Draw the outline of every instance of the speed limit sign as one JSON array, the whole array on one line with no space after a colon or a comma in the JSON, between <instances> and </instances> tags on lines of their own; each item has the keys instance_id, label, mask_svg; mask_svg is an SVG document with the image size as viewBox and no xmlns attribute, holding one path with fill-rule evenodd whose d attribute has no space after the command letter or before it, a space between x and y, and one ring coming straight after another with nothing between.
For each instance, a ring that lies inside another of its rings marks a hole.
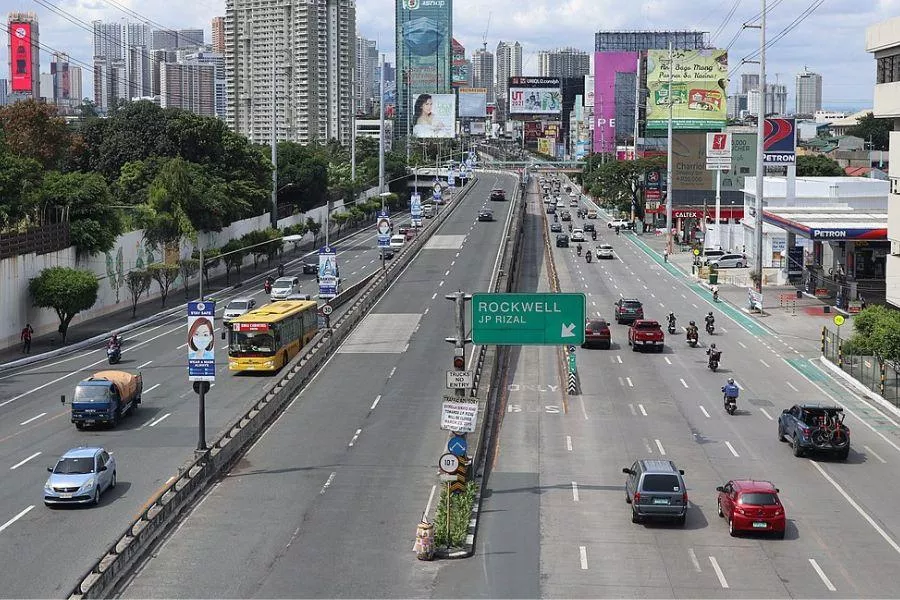
<instances>
[{"instance_id":1,"label":"speed limit sign","mask_svg":"<svg viewBox=\"0 0 900 600\"><path fill-rule=\"evenodd\" d=\"M326 316L330 315L333 311L333 307L329 304L325 304L322 308L322 314Z\"/></svg>"},{"instance_id":2,"label":"speed limit sign","mask_svg":"<svg viewBox=\"0 0 900 600\"><path fill-rule=\"evenodd\" d=\"M459 465L459 461L458 457L450 453L446 453L441 456L439 463L439 467L442 472L449 474L455 474Z\"/></svg>"}]
</instances>

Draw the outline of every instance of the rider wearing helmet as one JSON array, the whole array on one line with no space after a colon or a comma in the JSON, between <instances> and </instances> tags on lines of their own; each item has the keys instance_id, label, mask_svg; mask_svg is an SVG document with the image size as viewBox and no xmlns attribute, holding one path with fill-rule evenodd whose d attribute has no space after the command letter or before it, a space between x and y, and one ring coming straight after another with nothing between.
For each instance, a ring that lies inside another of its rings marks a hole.
<instances>
[{"instance_id":1,"label":"rider wearing helmet","mask_svg":"<svg viewBox=\"0 0 900 600\"><path fill-rule=\"evenodd\" d=\"M724 395L724 401L727 406L730 398L735 400L739 394L739 389L735 382L734 378L728 378L726 385L722 387L722 391Z\"/></svg>"}]
</instances>

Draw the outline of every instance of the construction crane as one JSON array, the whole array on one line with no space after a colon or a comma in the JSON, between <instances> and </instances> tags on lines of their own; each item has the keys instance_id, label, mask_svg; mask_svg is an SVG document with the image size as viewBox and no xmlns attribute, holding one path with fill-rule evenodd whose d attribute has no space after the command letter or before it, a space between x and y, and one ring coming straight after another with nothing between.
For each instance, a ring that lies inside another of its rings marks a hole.
<instances>
[{"instance_id":1,"label":"construction crane","mask_svg":"<svg viewBox=\"0 0 900 600\"><path fill-rule=\"evenodd\" d=\"M482 37L482 41L483 51L486 51L487 45L487 37L491 21L492 16L492 12L489 12L489 16L487 22L486 28Z\"/></svg>"}]
</instances>

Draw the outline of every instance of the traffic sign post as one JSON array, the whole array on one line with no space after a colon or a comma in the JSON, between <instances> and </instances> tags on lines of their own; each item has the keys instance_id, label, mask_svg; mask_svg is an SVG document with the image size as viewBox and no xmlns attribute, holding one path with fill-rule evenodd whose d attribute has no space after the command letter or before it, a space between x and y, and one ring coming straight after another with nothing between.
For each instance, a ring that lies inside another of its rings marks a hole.
<instances>
[{"instance_id":1,"label":"traffic sign post","mask_svg":"<svg viewBox=\"0 0 900 600\"><path fill-rule=\"evenodd\" d=\"M579 293L538 293L528 294L506 293L475 293L473 299L471 328L473 343L504 345L545 345L582 344L584 340L584 327L586 308L585 294Z\"/></svg>"},{"instance_id":2,"label":"traffic sign post","mask_svg":"<svg viewBox=\"0 0 900 600\"><path fill-rule=\"evenodd\" d=\"M473 387L473 371L462 371L448 370L446 373L446 387L449 389L469 389Z\"/></svg>"},{"instance_id":3,"label":"traffic sign post","mask_svg":"<svg viewBox=\"0 0 900 600\"><path fill-rule=\"evenodd\" d=\"M463 435L455 435L448 440L448 451L456 456L466 456L467 452L467 441L464 433Z\"/></svg>"},{"instance_id":4,"label":"traffic sign post","mask_svg":"<svg viewBox=\"0 0 900 600\"><path fill-rule=\"evenodd\" d=\"M441 456L439 463L439 467L442 472L448 474L455 474L459 466L459 459L457 455L450 453L446 453Z\"/></svg>"}]
</instances>

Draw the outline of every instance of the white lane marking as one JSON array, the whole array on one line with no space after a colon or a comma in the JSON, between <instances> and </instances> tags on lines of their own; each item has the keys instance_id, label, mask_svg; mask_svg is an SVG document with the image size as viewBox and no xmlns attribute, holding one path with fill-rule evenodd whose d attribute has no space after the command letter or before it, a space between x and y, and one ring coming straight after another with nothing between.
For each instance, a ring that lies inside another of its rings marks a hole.
<instances>
[{"instance_id":1,"label":"white lane marking","mask_svg":"<svg viewBox=\"0 0 900 600\"><path fill-rule=\"evenodd\" d=\"M655 442L658 448L661 455L665 456L666 454L665 450L659 439L655 439Z\"/></svg>"},{"instance_id":2,"label":"white lane marking","mask_svg":"<svg viewBox=\"0 0 900 600\"><path fill-rule=\"evenodd\" d=\"M229 345L230 344L225 344L220 347L221 350L225 350L228 349Z\"/></svg>"},{"instance_id":3,"label":"white lane marking","mask_svg":"<svg viewBox=\"0 0 900 600\"><path fill-rule=\"evenodd\" d=\"M145 390L142 391L142 395L145 394L146 394L152 391L161 385L161 384L158 383Z\"/></svg>"},{"instance_id":4,"label":"white lane marking","mask_svg":"<svg viewBox=\"0 0 900 600\"><path fill-rule=\"evenodd\" d=\"M689 388L688 384L687 384L683 378L680 378L680 381L684 388Z\"/></svg>"},{"instance_id":5,"label":"white lane marking","mask_svg":"<svg viewBox=\"0 0 900 600\"><path fill-rule=\"evenodd\" d=\"M584 546L579 546L580 561L580 565L582 570L588 570L588 565L586 547Z\"/></svg>"},{"instance_id":6,"label":"white lane marking","mask_svg":"<svg viewBox=\"0 0 900 600\"><path fill-rule=\"evenodd\" d=\"M150 360L142 364L137 367L138 370L143 368L147 366L153 362L153 360Z\"/></svg>"},{"instance_id":7,"label":"white lane marking","mask_svg":"<svg viewBox=\"0 0 900 600\"><path fill-rule=\"evenodd\" d=\"M774 420L772 416L763 408L760 408L760 411L765 415L768 420L772 421Z\"/></svg>"},{"instance_id":8,"label":"white lane marking","mask_svg":"<svg viewBox=\"0 0 900 600\"><path fill-rule=\"evenodd\" d=\"M693 548L689 548L688 551L693 565L696 572L701 572L700 564Z\"/></svg>"},{"instance_id":9,"label":"white lane marking","mask_svg":"<svg viewBox=\"0 0 900 600\"><path fill-rule=\"evenodd\" d=\"M868 446L867 445L863 447L868 453L873 455L876 459L880 461L881 463L886 464L887 461L885 460L880 456L873 450Z\"/></svg>"},{"instance_id":10,"label":"white lane marking","mask_svg":"<svg viewBox=\"0 0 900 600\"><path fill-rule=\"evenodd\" d=\"M382 396L380 393L379 395L377 395L373 403L370 408L370 410L374 410L377 406Z\"/></svg>"},{"instance_id":11,"label":"white lane marking","mask_svg":"<svg viewBox=\"0 0 900 600\"><path fill-rule=\"evenodd\" d=\"M597 305L595 301L592 301L592 305L595 306Z\"/></svg>"},{"instance_id":12,"label":"white lane marking","mask_svg":"<svg viewBox=\"0 0 900 600\"><path fill-rule=\"evenodd\" d=\"M451 267L455 265L455 260L454 260L452 261L451 262Z\"/></svg>"},{"instance_id":13,"label":"white lane marking","mask_svg":"<svg viewBox=\"0 0 900 600\"><path fill-rule=\"evenodd\" d=\"M700 405L699 407L701 411L702 411L706 418L711 418L710 415L703 405Z\"/></svg>"},{"instance_id":14,"label":"white lane marking","mask_svg":"<svg viewBox=\"0 0 900 600\"><path fill-rule=\"evenodd\" d=\"M618 363L618 364L622 364L622 359L620 355L616 355L616 359Z\"/></svg>"},{"instance_id":15,"label":"white lane marking","mask_svg":"<svg viewBox=\"0 0 900 600\"><path fill-rule=\"evenodd\" d=\"M788 381L784 382L793 390L796 392L799 392L799 389L794 386L793 384Z\"/></svg>"},{"instance_id":16,"label":"white lane marking","mask_svg":"<svg viewBox=\"0 0 900 600\"><path fill-rule=\"evenodd\" d=\"M667 363L667 364L671 365L672 363L668 357L664 357L664 359Z\"/></svg>"},{"instance_id":17,"label":"white lane marking","mask_svg":"<svg viewBox=\"0 0 900 600\"><path fill-rule=\"evenodd\" d=\"M327 490L330 486L333 481L336 474L336 472L331 472L327 480L320 490L320 495L323 495Z\"/></svg>"},{"instance_id":18,"label":"white lane marking","mask_svg":"<svg viewBox=\"0 0 900 600\"><path fill-rule=\"evenodd\" d=\"M729 331L723 327L720 328L723 333L727 333Z\"/></svg>"},{"instance_id":19,"label":"white lane marking","mask_svg":"<svg viewBox=\"0 0 900 600\"><path fill-rule=\"evenodd\" d=\"M650 293L651 297L656 298L655 294L651 293L651 295Z\"/></svg>"},{"instance_id":20,"label":"white lane marking","mask_svg":"<svg viewBox=\"0 0 900 600\"><path fill-rule=\"evenodd\" d=\"M717 561L714 556L709 556L709 559L715 572L721 586L725 589L729 588L727 581Z\"/></svg>"},{"instance_id":21,"label":"white lane marking","mask_svg":"<svg viewBox=\"0 0 900 600\"><path fill-rule=\"evenodd\" d=\"M643 287L645 290L649 288L645 285L643 285Z\"/></svg>"},{"instance_id":22,"label":"white lane marking","mask_svg":"<svg viewBox=\"0 0 900 600\"><path fill-rule=\"evenodd\" d=\"M388 378L392 378L396 371L396 367L393 367L390 372L388 376Z\"/></svg>"},{"instance_id":23,"label":"white lane marking","mask_svg":"<svg viewBox=\"0 0 900 600\"><path fill-rule=\"evenodd\" d=\"M431 299L434 300L436 298L437 294L436 292L435 292L432 297Z\"/></svg>"},{"instance_id":24,"label":"white lane marking","mask_svg":"<svg viewBox=\"0 0 900 600\"><path fill-rule=\"evenodd\" d=\"M697 304L693 303L692 302L692 306L696 309L698 309L699 308Z\"/></svg>"},{"instance_id":25,"label":"white lane marking","mask_svg":"<svg viewBox=\"0 0 900 600\"><path fill-rule=\"evenodd\" d=\"M149 424L153 422L154 419L151 418L142 424L138 429L142 429L149 425Z\"/></svg>"},{"instance_id":26,"label":"white lane marking","mask_svg":"<svg viewBox=\"0 0 900 600\"><path fill-rule=\"evenodd\" d=\"M572 487L573 501L578 502L580 501L577 483L573 481L574 482L571 482Z\"/></svg>"},{"instance_id":27,"label":"white lane marking","mask_svg":"<svg viewBox=\"0 0 900 600\"><path fill-rule=\"evenodd\" d=\"M646 411L643 405L642 404L638 404L638 407L643 416L648 416Z\"/></svg>"},{"instance_id":28,"label":"white lane marking","mask_svg":"<svg viewBox=\"0 0 900 600\"><path fill-rule=\"evenodd\" d=\"M408 351L409 345L409 343L408 342L405 346L405 347L403 351L404 353Z\"/></svg>"},{"instance_id":29,"label":"white lane marking","mask_svg":"<svg viewBox=\"0 0 900 600\"><path fill-rule=\"evenodd\" d=\"M826 575L815 559L809 558L809 562L817 573L824 584L829 591L836 591L835 587Z\"/></svg>"},{"instance_id":30,"label":"white lane marking","mask_svg":"<svg viewBox=\"0 0 900 600\"><path fill-rule=\"evenodd\" d=\"M771 368L769 364L766 363L763 359L759 359L760 362L767 368Z\"/></svg>"},{"instance_id":31,"label":"white lane marking","mask_svg":"<svg viewBox=\"0 0 900 600\"><path fill-rule=\"evenodd\" d=\"M178 350L185 348L187 345L187 343L186 343L177 347Z\"/></svg>"},{"instance_id":32,"label":"white lane marking","mask_svg":"<svg viewBox=\"0 0 900 600\"><path fill-rule=\"evenodd\" d=\"M22 460L11 467L10 466L10 470L14 470L31 460L42 454L43 453L39 451Z\"/></svg>"},{"instance_id":33,"label":"white lane marking","mask_svg":"<svg viewBox=\"0 0 900 600\"><path fill-rule=\"evenodd\" d=\"M738 342L738 343L741 347L746 349L747 347L746 345L739 341Z\"/></svg>"},{"instance_id":34,"label":"white lane marking","mask_svg":"<svg viewBox=\"0 0 900 600\"><path fill-rule=\"evenodd\" d=\"M687 299L687 296L686 295L682 293L682 295L681 293L682 298Z\"/></svg>"},{"instance_id":35,"label":"white lane marking","mask_svg":"<svg viewBox=\"0 0 900 600\"><path fill-rule=\"evenodd\" d=\"M48 412L43 412L39 414L19 424L21 425L19 426L23 426L28 424L46 415L47 413Z\"/></svg>"},{"instance_id":36,"label":"white lane marking","mask_svg":"<svg viewBox=\"0 0 900 600\"><path fill-rule=\"evenodd\" d=\"M444 280L441 280L439 284L439 287L443 287L444 283Z\"/></svg>"},{"instance_id":37,"label":"white lane marking","mask_svg":"<svg viewBox=\"0 0 900 600\"><path fill-rule=\"evenodd\" d=\"M149 424L150 428L155 426L171 415L171 413L167 413L165 414Z\"/></svg>"},{"instance_id":38,"label":"white lane marking","mask_svg":"<svg viewBox=\"0 0 900 600\"><path fill-rule=\"evenodd\" d=\"M423 316L428 314L429 310L430 312L430 307L426 307L425 311L423 312Z\"/></svg>"},{"instance_id":39,"label":"white lane marking","mask_svg":"<svg viewBox=\"0 0 900 600\"><path fill-rule=\"evenodd\" d=\"M445 277L449 275L450 271L449 268L445 273Z\"/></svg>"},{"instance_id":40,"label":"white lane marking","mask_svg":"<svg viewBox=\"0 0 900 600\"><path fill-rule=\"evenodd\" d=\"M33 509L34 509L34 505L30 505L0 527L0 533L6 529Z\"/></svg>"},{"instance_id":41,"label":"white lane marking","mask_svg":"<svg viewBox=\"0 0 900 600\"><path fill-rule=\"evenodd\" d=\"M567 435L566 438L566 443L567 451L572 452L573 450L572 441L571 436Z\"/></svg>"},{"instance_id":42,"label":"white lane marking","mask_svg":"<svg viewBox=\"0 0 900 600\"><path fill-rule=\"evenodd\" d=\"M458 252L455 254L455 258L458 258L460 256L460 252Z\"/></svg>"},{"instance_id":43,"label":"white lane marking","mask_svg":"<svg viewBox=\"0 0 900 600\"><path fill-rule=\"evenodd\" d=\"M361 432L361 429L357 429L353 437L350 442L349 441L348 447L353 447L359 436Z\"/></svg>"},{"instance_id":44,"label":"white lane marking","mask_svg":"<svg viewBox=\"0 0 900 600\"><path fill-rule=\"evenodd\" d=\"M661 302L659 303L660 307L665 308L665 307L664 303Z\"/></svg>"},{"instance_id":45,"label":"white lane marking","mask_svg":"<svg viewBox=\"0 0 900 600\"><path fill-rule=\"evenodd\" d=\"M629 387L634 387L634 386L630 378L631 377L627 377L625 378Z\"/></svg>"},{"instance_id":46,"label":"white lane marking","mask_svg":"<svg viewBox=\"0 0 900 600\"><path fill-rule=\"evenodd\" d=\"M846 493L842 487L832 478L828 474L821 466L815 462L811 461L808 464L812 465L845 499L870 525L899 555L900 553L900 547L859 505L850 495Z\"/></svg>"},{"instance_id":47,"label":"white lane marking","mask_svg":"<svg viewBox=\"0 0 900 600\"><path fill-rule=\"evenodd\" d=\"M731 452L732 453L734 457L738 458L739 456L738 452L735 449L729 441L724 441L725 444Z\"/></svg>"}]
</instances>

